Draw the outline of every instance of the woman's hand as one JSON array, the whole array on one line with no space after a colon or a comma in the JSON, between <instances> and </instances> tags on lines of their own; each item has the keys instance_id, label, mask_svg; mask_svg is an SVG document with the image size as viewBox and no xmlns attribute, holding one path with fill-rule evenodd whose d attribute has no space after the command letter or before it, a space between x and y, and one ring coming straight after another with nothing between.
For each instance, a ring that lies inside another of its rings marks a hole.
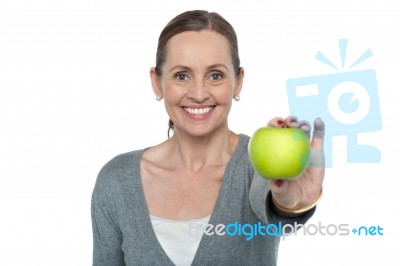
<instances>
[{"instance_id":1,"label":"woman's hand","mask_svg":"<svg viewBox=\"0 0 400 266\"><path fill-rule=\"evenodd\" d=\"M311 141L311 158L307 169L295 180L270 180L269 185L274 201L278 208L281 207L296 211L307 207L314 203L320 197L325 170L325 163L323 149L324 130L325 130L323 121L318 117L314 122L314 129ZM281 118L273 118L267 125L271 127L296 127L302 129L310 137L311 127L310 122L304 121L298 121L296 117L291 116L285 119Z\"/></svg>"}]
</instances>

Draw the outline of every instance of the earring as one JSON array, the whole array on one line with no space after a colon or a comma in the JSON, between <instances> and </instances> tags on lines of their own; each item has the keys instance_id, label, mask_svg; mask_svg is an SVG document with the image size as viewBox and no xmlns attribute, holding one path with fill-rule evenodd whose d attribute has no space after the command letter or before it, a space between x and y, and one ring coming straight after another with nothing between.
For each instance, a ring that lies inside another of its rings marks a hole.
<instances>
[{"instance_id":1,"label":"earring","mask_svg":"<svg viewBox=\"0 0 400 266\"><path fill-rule=\"evenodd\" d=\"M157 95L156 98L157 101L161 101L162 99L162 97Z\"/></svg>"},{"instance_id":2,"label":"earring","mask_svg":"<svg viewBox=\"0 0 400 266\"><path fill-rule=\"evenodd\" d=\"M240 95L235 95L234 98L235 101L240 101Z\"/></svg>"}]
</instances>

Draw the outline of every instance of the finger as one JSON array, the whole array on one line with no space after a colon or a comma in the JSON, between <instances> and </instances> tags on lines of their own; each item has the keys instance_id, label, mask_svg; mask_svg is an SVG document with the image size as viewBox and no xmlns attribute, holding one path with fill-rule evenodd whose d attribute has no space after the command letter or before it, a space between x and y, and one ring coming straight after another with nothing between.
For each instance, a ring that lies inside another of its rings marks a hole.
<instances>
[{"instance_id":1,"label":"finger","mask_svg":"<svg viewBox=\"0 0 400 266\"><path fill-rule=\"evenodd\" d=\"M270 127L285 127L286 124L285 123L284 119L281 117L276 117L272 119L268 122L267 126Z\"/></svg>"},{"instance_id":2,"label":"finger","mask_svg":"<svg viewBox=\"0 0 400 266\"><path fill-rule=\"evenodd\" d=\"M306 132L307 137L310 138L311 126L309 122L304 120L303 120L299 122L300 126L299 127L305 134Z\"/></svg>"},{"instance_id":3,"label":"finger","mask_svg":"<svg viewBox=\"0 0 400 266\"><path fill-rule=\"evenodd\" d=\"M323 171L324 171L325 165L325 158L324 153L322 149L312 149L311 152L311 158L309 163L308 168L319 168Z\"/></svg>"},{"instance_id":4,"label":"finger","mask_svg":"<svg viewBox=\"0 0 400 266\"><path fill-rule=\"evenodd\" d=\"M325 130L325 125L322 119L318 118L314 120L314 130L312 139L311 144L312 149L316 149L321 150L323 149L323 145Z\"/></svg>"},{"instance_id":5,"label":"finger","mask_svg":"<svg viewBox=\"0 0 400 266\"><path fill-rule=\"evenodd\" d=\"M290 116L285 119L285 121L286 127L297 128L300 126L300 125L296 116Z\"/></svg>"}]
</instances>

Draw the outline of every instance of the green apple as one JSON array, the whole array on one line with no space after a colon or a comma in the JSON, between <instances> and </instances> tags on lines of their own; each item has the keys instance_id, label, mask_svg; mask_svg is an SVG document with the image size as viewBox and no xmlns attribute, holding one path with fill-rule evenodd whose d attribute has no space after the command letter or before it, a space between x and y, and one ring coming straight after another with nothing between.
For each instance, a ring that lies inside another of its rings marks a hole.
<instances>
[{"instance_id":1,"label":"green apple","mask_svg":"<svg viewBox=\"0 0 400 266\"><path fill-rule=\"evenodd\" d=\"M309 163L311 151L308 137L301 129L295 128L284 128L265 127L257 129L250 140L248 147L250 162L259 175L267 179L296 179L305 169Z\"/></svg>"}]
</instances>

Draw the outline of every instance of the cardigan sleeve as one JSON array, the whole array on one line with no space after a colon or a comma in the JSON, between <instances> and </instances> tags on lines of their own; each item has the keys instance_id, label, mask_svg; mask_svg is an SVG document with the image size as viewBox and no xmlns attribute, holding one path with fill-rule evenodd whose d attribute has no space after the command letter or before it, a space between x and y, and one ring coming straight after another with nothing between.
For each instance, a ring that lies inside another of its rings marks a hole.
<instances>
[{"instance_id":1,"label":"cardigan sleeve","mask_svg":"<svg viewBox=\"0 0 400 266\"><path fill-rule=\"evenodd\" d=\"M107 192L108 191L113 190L109 187L110 183L107 179L107 175L104 171L100 171L92 194L91 205L92 231L93 231L93 266L125 266L124 255L122 249L122 235L116 221L115 211L113 209L113 205Z\"/></svg>"}]
</instances>

